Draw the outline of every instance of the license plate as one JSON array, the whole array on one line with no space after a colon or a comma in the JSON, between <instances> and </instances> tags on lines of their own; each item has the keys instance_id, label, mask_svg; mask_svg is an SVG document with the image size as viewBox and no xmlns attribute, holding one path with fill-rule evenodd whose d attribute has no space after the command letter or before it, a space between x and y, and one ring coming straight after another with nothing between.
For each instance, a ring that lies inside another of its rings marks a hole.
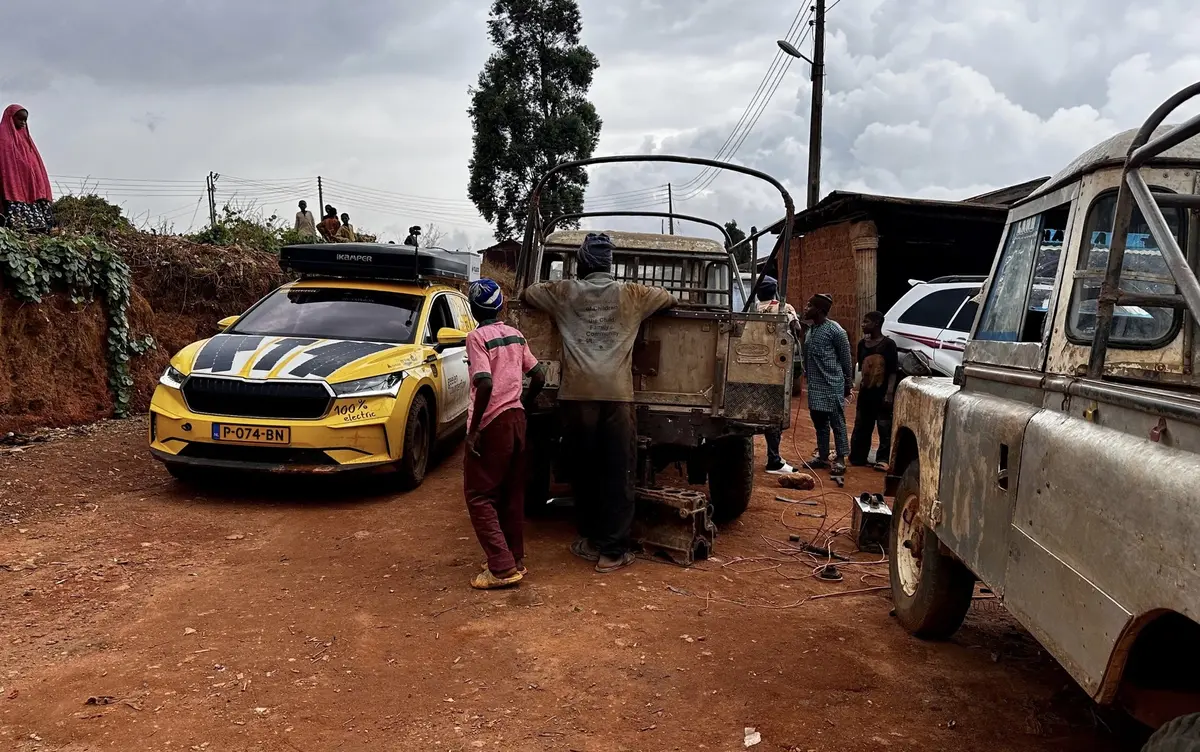
<instances>
[{"instance_id":1,"label":"license plate","mask_svg":"<svg viewBox=\"0 0 1200 752\"><path fill-rule=\"evenodd\" d=\"M244 425L212 424L212 440L237 443L286 445L290 443L290 427L269 427Z\"/></svg>"}]
</instances>

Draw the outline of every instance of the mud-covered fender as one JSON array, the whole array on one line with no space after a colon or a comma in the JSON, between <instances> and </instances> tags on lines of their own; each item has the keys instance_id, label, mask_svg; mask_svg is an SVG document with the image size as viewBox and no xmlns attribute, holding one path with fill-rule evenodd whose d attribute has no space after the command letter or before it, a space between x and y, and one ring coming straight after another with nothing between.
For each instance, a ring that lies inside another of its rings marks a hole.
<instances>
[{"instance_id":1,"label":"mud-covered fender","mask_svg":"<svg viewBox=\"0 0 1200 752\"><path fill-rule=\"evenodd\" d=\"M887 495L894 496L900 478L909 464L914 461L920 462L920 514L924 519L932 521L931 513L938 496L945 418L949 398L960 390L948 377L909 377L900 382L896 392L893 415L893 439L890 465L892 469L887 481Z\"/></svg>"}]
</instances>

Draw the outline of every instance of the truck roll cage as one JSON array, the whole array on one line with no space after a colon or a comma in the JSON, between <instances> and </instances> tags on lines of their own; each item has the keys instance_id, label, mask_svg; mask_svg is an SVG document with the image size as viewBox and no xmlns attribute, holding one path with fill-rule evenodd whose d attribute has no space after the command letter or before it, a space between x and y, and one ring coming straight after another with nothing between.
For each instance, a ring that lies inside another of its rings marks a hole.
<instances>
[{"instance_id":1,"label":"truck roll cage","mask_svg":"<svg viewBox=\"0 0 1200 752\"><path fill-rule=\"evenodd\" d=\"M1170 229L1161 207L1179 207L1194 213L1200 210L1200 194L1152 194L1140 170L1170 149L1200 134L1200 114L1154 137L1155 132L1169 115L1182 105L1200 94L1200 81L1176 93L1156 109L1140 128L1129 147L1125 161L1115 209L1113 233L1106 271L1099 294L1096 325L1087 372L1089 378L1102 378L1114 321L1115 308L1119 305L1170 308L1189 311L1194 323L1200 320L1200 281ZM1179 294L1149 294L1124 291L1121 286L1127 238L1135 202L1142 213L1179 290Z\"/></svg>"},{"instance_id":2,"label":"truck roll cage","mask_svg":"<svg viewBox=\"0 0 1200 752\"><path fill-rule=\"evenodd\" d=\"M595 165L645 162L695 165L734 172L767 182L779 192L785 207L785 215L779 240L751 289L756 289L761 282L766 270L782 251L782 263L776 265L779 270L779 298L786 300L788 270L795 211L793 199L782 183L765 173L755 169L713 159L668 155L613 155L560 163L550 168L535 185L530 194L527 220L518 262L515 282L517 295L536 280L541 264L542 250L547 233L542 225L541 206L541 194L552 177L563 171ZM551 228L555 222L567 221L565 217L554 217L550 223ZM691 221L712 225L713 223L691 217ZM730 271L732 277L738 276L736 263ZM726 246L732 255L732 249L727 241ZM746 311L751 302L747 296ZM674 214L675 218L685 218L681 215Z\"/></svg>"},{"instance_id":3,"label":"truck roll cage","mask_svg":"<svg viewBox=\"0 0 1200 752\"><path fill-rule=\"evenodd\" d=\"M715 229L722 234L730 265L731 288L730 292L732 297L732 286L736 285L745 300L745 289L737 270L736 259L733 252L734 244L730 235L723 225L713 220L692 215L664 212L628 210L630 211L603 211L581 212L557 215L548 221L542 230L544 238L550 236L558 224L576 219L606 217L639 217L682 220L705 225Z\"/></svg>"}]
</instances>

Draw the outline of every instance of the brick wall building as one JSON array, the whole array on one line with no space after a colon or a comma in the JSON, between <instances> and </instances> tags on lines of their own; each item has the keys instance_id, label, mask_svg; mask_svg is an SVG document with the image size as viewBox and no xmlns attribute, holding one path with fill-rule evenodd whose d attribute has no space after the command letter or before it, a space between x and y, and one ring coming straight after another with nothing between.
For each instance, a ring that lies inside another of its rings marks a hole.
<instances>
[{"instance_id":1,"label":"brick wall building","mask_svg":"<svg viewBox=\"0 0 1200 752\"><path fill-rule=\"evenodd\" d=\"M989 273L1003 230L1009 204L1024 197L1045 180L1041 179L960 202L908 199L834 191L814 207L796 215L787 283L787 300L799 310L813 294L826 293L833 297L832 317L853 333L866 312L873 310L887 311L909 288L909 279L928 279L949 275L979 275ZM777 267L772 262L767 271L778 278ZM782 221L773 228L777 235L782 229Z\"/></svg>"}]
</instances>

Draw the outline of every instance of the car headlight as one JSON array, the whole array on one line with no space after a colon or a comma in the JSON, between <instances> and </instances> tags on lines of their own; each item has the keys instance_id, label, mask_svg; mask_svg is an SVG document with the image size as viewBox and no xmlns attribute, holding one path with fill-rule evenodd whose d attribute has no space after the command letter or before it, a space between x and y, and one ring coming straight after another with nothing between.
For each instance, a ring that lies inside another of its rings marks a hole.
<instances>
[{"instance_id":1,"label":"car headlight","mask_svg":"<svg viewBox=\"0 0 1200 752\"><path fill-rule=\"evenodd\" d=\"M385 396L396 397L404 377L403 371L353 381L334 384L330 385L336 396L341 397Z\"/></svg>"},{"instance_id":2,"label":"car headlight","mask_svg":"<svg viewBox=\"0 0 1200 752\"><path fill-rule=\"evenodd\" d=\"M186 377L182 372L172 366L168 366L160 378L159 383L170 388L179 389Z\"/></svg>"}]
</instances>

